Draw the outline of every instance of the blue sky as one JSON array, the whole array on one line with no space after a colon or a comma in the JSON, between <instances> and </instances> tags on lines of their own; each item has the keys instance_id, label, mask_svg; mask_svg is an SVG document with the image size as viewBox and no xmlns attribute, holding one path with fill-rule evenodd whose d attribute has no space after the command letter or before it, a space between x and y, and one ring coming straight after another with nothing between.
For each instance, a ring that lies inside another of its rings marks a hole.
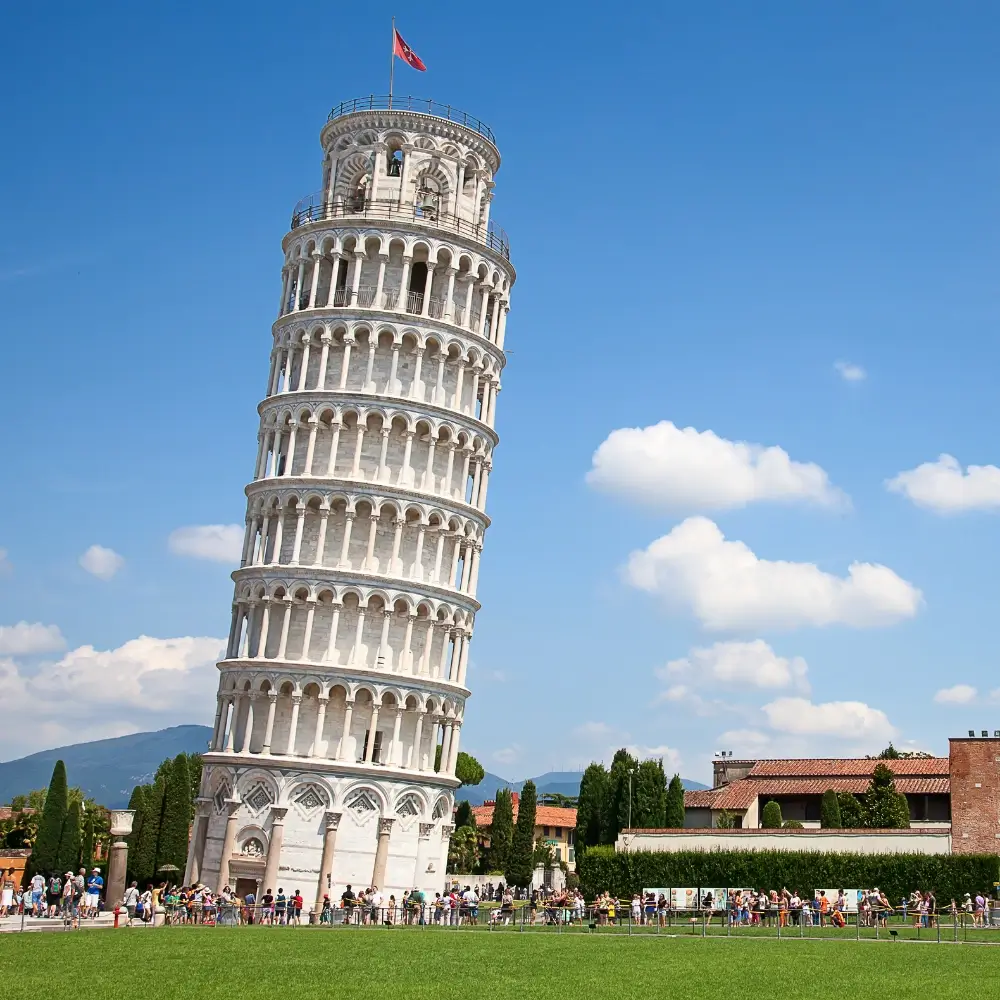
<instances>
[{"instance_id":1,"label":"blue sky","mask_svg":"<svg viewBox=\"0 0 1000 1000\"><path fill-rule=\"evenodd\" d=\"M461 106L492 125L503 157L492 216L508 230L516 269L490 508L463 744L491 770L513 777L608 757L618 744L663 754L688 777L705 778L715 749L762 755L868 753L888 741L946 753L947 736L1000 725L995 639L1000 472L996 466L1000 151L996 133L1000 13L985 3L529 5L516 2L482 16L459 4L399 15L399 28L430 69L422 76L399 64L396 90ZM6 11L0 40L5 156L0 161L0 321L6 461L0 463L0 702L25 722L0 736L0 756L11 757L55 743L181 722L212 722L214 638L228 632L231 565L172 552L168 537L181 526L242 523L280 278L280 243L294 202L319 186L319 131L333 103L386 88L390 6L374 2L351 14L305 0L293 9L264 4L27 6ZM619 428L652 428L666 420L671 426L609 439L607 472L587 479L595 451ZM864 585L847 576L852 562L887 567ZM733 441L783 449L762 455Z\"/></svg>"}]
</instances>

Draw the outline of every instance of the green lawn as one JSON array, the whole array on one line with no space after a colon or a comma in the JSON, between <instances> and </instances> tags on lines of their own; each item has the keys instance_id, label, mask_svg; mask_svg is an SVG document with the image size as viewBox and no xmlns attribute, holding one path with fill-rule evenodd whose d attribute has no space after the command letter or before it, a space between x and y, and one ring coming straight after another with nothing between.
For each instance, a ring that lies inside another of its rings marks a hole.
<instances>
[{"instance_id":1,"label":"green lawn","mask_svg":"<svg viewBox=\"0 0 1000 1000\"><path fill-rule=\"evenodd\" d=\"M0 997L21 996L25 975L43 990L46 1000L133 1000L140 995L158 998L224 996L243 1000L328 997L366 999L392 997L445 1000L466 994L491 1000L546 998L674 996L690 999L815 997L818 991L856 1000L978 996L994 977L1000 952L996 947L852 941L701 938L533 933L466 933L440 929L176 928L38 933L0 936Z\"/></svg>"}]
</instances>

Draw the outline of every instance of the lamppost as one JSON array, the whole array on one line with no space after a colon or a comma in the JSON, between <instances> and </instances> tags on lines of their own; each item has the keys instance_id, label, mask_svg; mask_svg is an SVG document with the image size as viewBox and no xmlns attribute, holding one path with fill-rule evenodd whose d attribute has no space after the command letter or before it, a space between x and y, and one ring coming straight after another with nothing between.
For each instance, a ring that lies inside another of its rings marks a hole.
<instances>
[{"instance_id":1,"label":"lamppost","mask_svg":"<svg viewBox=\"0 0 1000 1000\"><path fill-rule=\"evenodd\" d=\"M628 827L631 831L632 823L632 780L635 773L635 768L629 768L628 772L629 784L628 818ZM626 850L630 849L631 841L632 840L626 839Z\"/></svg>"}]
</instances>

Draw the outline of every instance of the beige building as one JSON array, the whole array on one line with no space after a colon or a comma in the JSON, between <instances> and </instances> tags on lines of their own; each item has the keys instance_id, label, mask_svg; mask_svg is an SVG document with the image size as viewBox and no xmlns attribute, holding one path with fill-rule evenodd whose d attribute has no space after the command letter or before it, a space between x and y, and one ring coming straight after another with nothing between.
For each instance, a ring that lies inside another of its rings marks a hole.
<instances>
[{"instance_id":1,"label":"beige building","mask_svg":"<svg viewBox=\"0 0 1000 1000\"><path fill-rule=\"evenodd\" d=\"M536 810L536 822L534 830L535 843L541 842L551 846L558 861L566 863L570 870L575 870L575 832L577 817L577 809L542 805L537 805ZM489 847L488 830L492 823L494 800L473 808L478 829L484 833L480 838L482 846ZM519 807L519 793L513 793L513 815L516 823Z\"/></svg>"}]
</instances>

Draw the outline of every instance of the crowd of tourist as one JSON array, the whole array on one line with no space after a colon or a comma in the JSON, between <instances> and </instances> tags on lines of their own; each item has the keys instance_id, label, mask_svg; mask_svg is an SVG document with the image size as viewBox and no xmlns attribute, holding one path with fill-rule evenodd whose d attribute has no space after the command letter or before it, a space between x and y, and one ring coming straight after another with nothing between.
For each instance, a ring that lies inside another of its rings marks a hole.
<instances>
[{"instance_id":1,"label":"crowd of tourist","mask_svg":"<svg viewBox=\"0 0 1000 1000\"><path fill-rule=\"evenodd\" d=\"M454 884L432 896L416 888L387 896L375 885L356 891L349 884L337 900L325 895L316 914L299 889L263 888L258 897L252 890L240 898L230 886L217 894L204 885L148 884L144 891L134 880L125 890L120 918L124 924L254 924L268 926L300 926L304 921L352 926L403 925L476 926L482 919L491 925L522 923L526 925L665 926L684 919L711 925L715 920L733 927L845 927L850 923L864 927L887 928L890 918L916 928L935 928L939 922L982 928L1000 925L1000 903L981 890L941 906L933 891L916 891L894 903L877 887L856 892L816 890L812 895L794 889L768 890L742 889L704 890L692 896L684 908L674 906L667 891L638 892L623 900L605 891L589 905L579 888L519 890L501 883L478 886ZM10 871L3 876L0 917L21 914L38 918L59 919L74 926L101 913L104 882L99 867L88 873L82 868L76 873L34 875L24 888L15 887Z\"/></svg>"}]
</instances>

